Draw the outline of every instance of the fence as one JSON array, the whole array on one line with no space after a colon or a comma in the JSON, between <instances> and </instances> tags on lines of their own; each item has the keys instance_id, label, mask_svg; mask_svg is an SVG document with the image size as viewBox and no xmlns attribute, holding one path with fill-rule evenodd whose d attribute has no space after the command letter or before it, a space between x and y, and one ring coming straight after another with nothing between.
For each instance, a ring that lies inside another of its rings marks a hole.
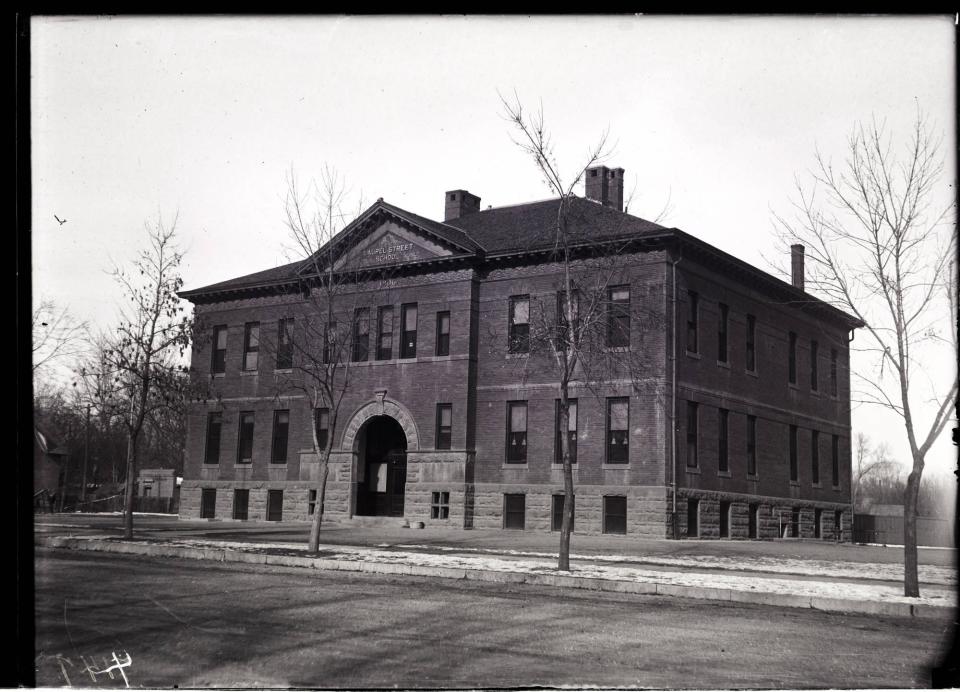
<instances>
[{"instance_id":1,"label":"fence","mask_svg":"<svg viewBox=\"0 0 960 692\"><path fill-rule=\"evenodd\" d=\"M887 516L863 514L856 514L854 518L854 543L872 543L899 545L904 543L903 516ZM942 547L955 547L954 528L952 522L930 517L917 517L917 542L919 546Z\"/></svg>"},{"instance_id":2,"label":"fence","mask_svg":"<svg viewBox=\"0 0 960 692\"><path fill-rule=\"evenodd\" d=\"M92 513L107 512L124 512L124 497L121 492L110 496L97 498L89 498L83 501L76 495L67 495L64 499L63 512L88 512ZM134 497L134 512L176 514L179 510L179 487L173 497L162 498L158 497ZM55 511L54 508L43 508L35 499L34 508L36 512Z\"/></svg>"}]
</instances>

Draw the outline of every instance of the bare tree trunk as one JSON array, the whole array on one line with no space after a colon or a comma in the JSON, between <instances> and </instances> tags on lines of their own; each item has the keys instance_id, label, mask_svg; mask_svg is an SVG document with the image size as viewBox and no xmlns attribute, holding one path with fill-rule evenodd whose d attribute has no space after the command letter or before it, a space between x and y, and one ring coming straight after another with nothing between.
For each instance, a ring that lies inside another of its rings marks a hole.
<instances>
[{"instance_id":1,"label":"bare tree trunk","mask_svg":"<svg viewBox=\"0 0 960 692\"><path fill-rule=\"evenodd\" d=\"M908 476L904 500L904 595L908 597L919 597L917 534L917 524L916 520L919 489L923 462L915 459L914 468Z\"/></svg>"},{"instance_id":2,"label":"bare tree trunk","mask_svg":"<svg viewBox=\"0 0 960 692\"><path fill-rule=\"evenodd\" d=\"M318 485L318 492L311 529L308 548L308 552L316 555L319 551L319 540L324 510L325 496L326 485L329 473L329 450L325 450L320 461L320 477Z\"/></svg>"},{"instance_id":3,"label":"bare tree trunk","mask_svg":"<svg viewBox=\"0 0 960 692\"><path fill-rule=\"evenodd\" d=\"M128 433L126 473L125 490L125 507L123 520L124 538L129 539L133 539L133 516L135 471L136 463L136 447L135 438L132 433Z\"/></svg>"},{"instance_id":4,"label":"bare tree trunk","mask_svg":"<svg viewBox=\"0 0 960 692\"><path fill-rule=\"evenodd\" d=\"M560 537L560 545L558 563L558 571L570 571L570 566L569 556L570 552L570 540L573 517L574 492L569 444L569 423L568 392L565 383L561 388L561 393L559 421L564 483L564 501Z\"/></svg>"}]
</instances>

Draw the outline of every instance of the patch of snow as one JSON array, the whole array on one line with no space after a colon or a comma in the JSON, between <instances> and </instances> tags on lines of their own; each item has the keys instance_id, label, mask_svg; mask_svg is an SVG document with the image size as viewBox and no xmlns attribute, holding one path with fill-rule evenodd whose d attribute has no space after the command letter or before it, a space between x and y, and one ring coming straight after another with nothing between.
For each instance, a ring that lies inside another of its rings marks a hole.
<instances>
[{"instance_id":1,"label":"patch of snow","mask_svg":"<svg viewBox=\"0 0 960 692\"><path fill-rule=\"evenodd\" d=\"M670 556L652 555L648 556L597 554L571 554L571 560L636 564L762 572L811 576L860 579L865 578L900 582L903 578L903 566L899 563L874 563L844 562L760 556L739 556L735 557L696 555ZM554 557L556 553L502 549L492 549L464 547L433 546L421 544L401 544L392 547L403 549L434 550L449 552L471 552L528 557ZM957 574L953 568L920 564L918 571L920 581L929 584L953 585L957 583Z\"/></svg>"},{"instance_id":2,"label":"patch of snow","mask_svg":"<svg viewBox=\"0 0 960 692\"><path fill-rule=\"evenodd\" d=\"M811 596L857 600L955 606L957 601L954 589L925 588L919 599L904 597L900 585L854 583L823 580L798 580L771 578L759 578L743 575L683 572L644 569L640 567L587 564L575 566L569 573L574 576L622 581L641 582L765 593ZM348 546L322 545L323 558L345 562L374 562L389 564L540 574L558 574L553 560L508 559L487 555L456 555L406 552ZM192 547L216 547L239 550L256 549L279 549L305 552L302 543L258 543L184 539L180 540L164 540L164 544Z\"/></svg>"}]
</instances>

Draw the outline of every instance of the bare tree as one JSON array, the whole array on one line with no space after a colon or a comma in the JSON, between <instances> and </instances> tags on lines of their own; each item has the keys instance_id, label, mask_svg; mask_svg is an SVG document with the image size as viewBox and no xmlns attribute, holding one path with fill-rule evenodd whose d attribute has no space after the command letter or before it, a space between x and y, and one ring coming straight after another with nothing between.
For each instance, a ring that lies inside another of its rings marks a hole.
<instances>
[{"instance_id":1,"label":"bare tree","mask_svg":"<svg viewBox=\"0 0 960 692\"><path fill-rule=\"evenodd\" d=\"M584 388L598 398L611 380L629 380L635 392L651 387L651 355L643 346L643 332L661 327L662 313L647 309L643 300L623 301L612 288L629 284L633 262L625 241L618 240L604 248L597 248L596 240L576 229L576 203L580 200L574 193L587 171L607 155L607 134L586 152L583 164L575 168L569 177L563 176L555 159L550 134L546 128L542 108L531 116L525 113L518 99L511 102L501 97L505 117L519 134L513 142L533 160L547 186L559 202L551 240L553 246L552 259L559 267L559 290L546 298L533 296L534 304L526 306L527 331L516 330L509 337L508 350L529 353L528 359L520 361L522 368L533 359L547 363L557 379L559 445L564 483L564 498L557 569L569 572L570 537L573 523L574 496L570 427L572 385ZM631 323L640 335L631 337ZM625 447L626 438L617 441Z\"/></svg>"},{"instance_id":2,"label":"bare tree","mask_svg":"<svg viewBox=\"0 0 960 692\"><path fill-rule=\"evenodd\" d=\"M283 385L302 391L310 402L312 414L312 447L318 463L316 499L308 546L309 553L317 553L323 517L330 459L344 398L349 388L352 372L353 312L346 303L356 287L357 275L337 264L340 256L335 240L349 216L345 204L348 192L341 176L333 168L324 165L319 182L314 181L305 192L299 188L295 174L291 171L288 177L288 190L285 204L286 222L293 251L305 262L301 269L305 307L288 333L281 333L272 348L278 353L284 352L293 374Z\"/></svg>"},{"instance_id":3,"label":"bare tree","mask_svg":"<svg viewBox=\"0 0 960 692\"><path fill-rule=\"evenodd\" d=\"M42 300L34 310L32 316L32 369L34 377L44 368L62 360L77 356L82 353L87 326L86 322L75 320L65 307L58 307L53 300Z\"/></svg>"},{"instance_id":4,"label":"bare tree","mask_svg":"<svg viewBox=\"0 0 960 692\"><path fill-rule=\"evenodd\" d=\"M827 300L863 321L868 345L859 349L871 357L870 366L858 374L863 401L889 409L902 418L912 459L904 505L905 564L904 595L918 597L916 529L917 500L926 454L948 423L957 398L957 378L923 383L922 347L947 343L956 351L956 297L955 235L946 227L953 205L940 199L950 191L940 188L943 160L940 150L942 140L934 136L922 113L918 112L909 141L899 153L883 123L857 124L848 137L844 161L836 166L819 152L807 179L797 178L791 216L774 215L779 237L787 244L804 244L809 265L807 285ZM918 392L925 384L934 415L924 421ZM940 334L947 311L952 313L946 338Z\"/></svg>"},{"instance_id":5,"label":"bare tree","mask_svg":"<svg viewBox=\"0 0 960 692\"><path fill-rule=\"evenodd\" d=\"M183 256L175 241L176 218L168 228L159 216L156 222L146 224L148 244L128 271L117 267L114 274L124 297L118 326L105 340L101 369L95 375L110 378L109 395L101 400L111 415L122 422L127 436L125 492L124 535L128 539L133 537L133 515L136 473L145 425L161 409L181 406L188 392L189 382L182 360L192 336L192 320L184 312L183 304L177 294L182 285L179 269Z\"/></svg>"}]
</instances>

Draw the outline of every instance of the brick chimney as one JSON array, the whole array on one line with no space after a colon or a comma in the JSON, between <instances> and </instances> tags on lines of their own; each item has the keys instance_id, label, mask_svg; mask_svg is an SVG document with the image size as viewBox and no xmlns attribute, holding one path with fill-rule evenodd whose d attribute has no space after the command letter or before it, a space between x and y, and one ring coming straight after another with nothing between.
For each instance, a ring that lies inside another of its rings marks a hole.
<instances>
[{"instance_id":1,"label":"brick chimney","mask_svg":"<svg viewBox=\"0 0 960 692\"><path fill-rule=\"evenodd\" d=\"M454 219L476 212L480 210L480 197L474 195L465 190L454 190L445 192L445 210L444 221L448 221Z\"/></svg>"},{"instance_id":2,"label":"brick chimney","mask_svg":"<svg viewBox=\"0 0 960 692\"><path fill-rule=\"evenodd\" d=\"M793 244L791 248L792 285L804 291L804 255L805 249L802 244Z\"/></svg>"},{"instance_id":3,"label":"brick chimney","mask_svg":"<svg viewBox=\"0 0 960 692\"><path fill-rule=\"evenodd\" d=\"M585 174L585 196L589 199L599 202L603 205L614 208L619 211L623 211L624 168L609 168L605 166L596 166L588 169Z\"/></svg>"}]
</instances>

